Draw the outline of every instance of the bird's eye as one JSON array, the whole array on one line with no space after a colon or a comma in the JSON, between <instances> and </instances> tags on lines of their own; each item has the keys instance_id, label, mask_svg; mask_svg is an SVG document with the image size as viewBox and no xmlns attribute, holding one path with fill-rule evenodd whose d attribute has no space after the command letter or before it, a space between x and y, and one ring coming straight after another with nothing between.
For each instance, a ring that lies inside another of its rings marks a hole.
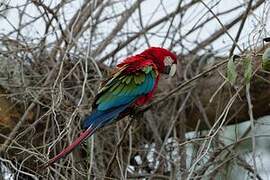
<instances>
[{"instance_id":1,"label":"bird's eye","mask_svg":"<svg viewBox=\"0 0 270 180\"><path fill-rule=\"evenodd\" d=\"M173 60L170 56L166 56L164 59L164 65L166 66L170 65L169 66L173 64Z\"/></svg>"},{"instance_id":2,"label":"bird's eye","mask_svg":"<svg viewBox=\"0 0 270 180\"><path fill-rule=\"evenodd\" d=\"M164 67L165 65L164 69L164 73L167 74L172 77L173 76L175 75L176 71L176 65L173 60L170 56L166 56L164 59Z\"/></svg>"}]
</instances>

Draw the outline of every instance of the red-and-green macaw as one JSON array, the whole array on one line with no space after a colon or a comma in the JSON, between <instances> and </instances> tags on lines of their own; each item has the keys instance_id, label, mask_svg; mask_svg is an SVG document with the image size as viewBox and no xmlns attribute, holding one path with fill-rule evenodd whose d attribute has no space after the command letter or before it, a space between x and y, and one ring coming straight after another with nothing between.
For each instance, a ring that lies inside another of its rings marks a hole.
<instances>
[{"instance_id":1,"label":"red-and-green macaw","mask_svg":"<svg viewBox=\"0 0 270 180\"><path fill-rule=\"evenodd\" d=\"M150 47L141 53L127 58L121 63L116 66L115 73L106 81L105 81L103 86L98 92L92 106L92 113L86 117L83 123L83 128L85 129L76 140L57 155L48 161L48 165L52 164L69 153L84 140L92 135L96 130L114 122L123 116L128 115L131 109L137 106L137 107L143 105L151 99L157 87L160 75L161 74L166 74L173 76L176 71L177 56L164 48L156 47Z\"/></svg>"}]
</instances>

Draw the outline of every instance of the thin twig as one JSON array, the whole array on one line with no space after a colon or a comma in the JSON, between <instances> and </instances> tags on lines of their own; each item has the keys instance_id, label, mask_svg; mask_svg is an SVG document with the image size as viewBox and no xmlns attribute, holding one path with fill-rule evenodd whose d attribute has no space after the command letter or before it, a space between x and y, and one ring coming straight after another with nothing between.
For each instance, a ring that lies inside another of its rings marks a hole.
<instances>
[{"instance_id":1,"label":"thin twig","mask_svg":"<svg viewBox=\"0 0 270 180\"><path fill-rule=\"evenodd\" d=\"M252 5L253 0L250 0L248 4L247 8L242 20L238 30L237 34L235 38L235 40L230 51L229 57L230 55L230 58L233 54L235 48L237 44L234 43L237 43L239 39L245 23L247 18Z\"/></svg>"}]
</instances>

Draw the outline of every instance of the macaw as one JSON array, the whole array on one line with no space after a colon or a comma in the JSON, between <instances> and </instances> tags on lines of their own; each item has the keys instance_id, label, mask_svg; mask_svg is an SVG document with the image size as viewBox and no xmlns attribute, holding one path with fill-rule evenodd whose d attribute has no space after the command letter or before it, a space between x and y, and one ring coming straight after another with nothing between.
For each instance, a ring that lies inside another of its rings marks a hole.
<instances>
[{"instance_id":1,"label":"macaw","mask_svg":"<svg viewBox=\"0 0 270 180\"><path fill-rule=\"evenodd\" d=\"M89 137L97 130L120 119L124 116L128 115L132 108L141 106L148 102L152 98L153 94L157 88L158 82L161 74L167 74L172 76L176 73L177 56L168 50L158 47L150 47L141 53L127 58L121 63L117 65L115 72L110 78L103 83L104 84L98 92L92 105L92 113L84 119L83 126L84 131L80 135L73 143L64 149L57 155L48 161L47 166L49 166L71 152L76 147Z\"/></svg>"}]
</instances>

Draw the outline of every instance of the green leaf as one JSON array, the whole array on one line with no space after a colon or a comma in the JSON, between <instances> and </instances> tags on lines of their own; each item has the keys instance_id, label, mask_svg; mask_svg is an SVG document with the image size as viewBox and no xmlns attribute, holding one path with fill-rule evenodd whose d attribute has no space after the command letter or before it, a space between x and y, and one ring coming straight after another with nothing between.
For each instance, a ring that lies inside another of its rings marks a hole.
<instances>
[{"instance_id":1,"label":"green leaf","mask_svg":"<svg viewBox=\"0 0 270 180\"><path fill-rule=\"evenodd\" d=\"M235 84L237 76L236 65L234 61L235 57L236 56L232 56L229 60L227 66L227 77L229 81L231 84Z\"/></svg>"},{"instance_id":2,"label":"green leaf","mask_svg":"<svg viewBox=\"0 0 270 180\"><path fill-rule=\"evenodd\" d=\"M244 80L245 84L249 83L251 79L252 75L252 67L251 58L252 57L249 56L245 57L243 62L244 68Z\"/></svg>"},{"instance_id":3,"label":"green leaf","mask_svg":"<svg viewBox=\"0 0 270 180\"><path fill-rule=\"evenodd\" d=\"M264 70L269 71L270 71L270 48L267 48L264 52L262 58L262 66Z\"/></svg>"}]
</instances>

